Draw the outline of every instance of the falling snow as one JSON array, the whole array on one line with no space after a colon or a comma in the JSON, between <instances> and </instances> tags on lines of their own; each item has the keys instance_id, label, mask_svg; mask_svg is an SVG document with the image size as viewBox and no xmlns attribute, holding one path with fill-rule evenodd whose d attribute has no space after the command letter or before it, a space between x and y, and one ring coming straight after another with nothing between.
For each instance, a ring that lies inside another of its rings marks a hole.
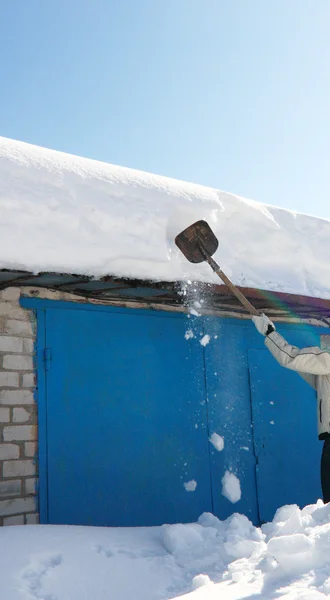
<instances>
[{"instance_id":1,"label":"falling snow","mask_svg":"<svg viewBox=\"0 0 330 600\"><path fill-rule=\"evenodd\" d=\"M220 452L224 449L224 438L214 432L210 437L209 440L216 450Z\"/></svg>"},{"instance_id":2,"label":"falling snow","mask_svg":"<svg viewBox=\"0 0 330 600\"><path fill-rule=\"evenodd\" d=\"M205 334L201 340L200 339L200 344L205 347L209 343L211 338L210 339L210 335L206 334L206 336Z\"/></svg>"},{"instance_id":3,"label":"falling snow","mask_svg":"<svg viewBox=\"0 0 330 600\"><path fill-rule=\"evenodd\" d=\"M187 492L193 492L195 491L197 486L197 482L194 480L187 481L189 482L184 483L184 487Z\"/></svg>"},{"instance_id":4,"label":"falling snow","mask_svg":"<svg viewBox=\"0 0 330 600\"><path fill-rule=\"evenodd\" d=\"M194 338L194 334L192 330L190 329L186 331L185 335L185 339L188 340Z\"/></svg>"},{"instance_id":5,"label":"falling snow","mask_svg":"<svg viewBox=\"0 0 330 600\"><path fill-rule=\"evenodd\" d=\"M227 471L222 479L222 495L226 497L230 502L234 503L238 502L241 498L241 489L240 482L236 475L229 471Z\"/></svg>"}]
</instances>

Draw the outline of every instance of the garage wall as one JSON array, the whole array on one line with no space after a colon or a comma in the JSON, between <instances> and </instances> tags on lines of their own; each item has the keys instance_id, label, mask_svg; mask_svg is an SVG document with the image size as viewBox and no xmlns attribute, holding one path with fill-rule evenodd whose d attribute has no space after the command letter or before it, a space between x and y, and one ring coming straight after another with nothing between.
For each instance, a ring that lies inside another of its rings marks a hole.
<instances>
[{"instance_id":1,"label":"garage wall","mask_svg":"<svg viewBox=\"0 0 330 600\"><path fill-rule=\"evenodd\" d=\"M20 288L8 288L0 293L0 525L29 524L34 524L38 522L38 517L36 497L37 479L37 463L36 459L37 447L37 413L34 392L35 385L33 367L33 361L35 334L35 327L32 311L22 309L19 304Z\"/></svg>"},{"instance_id":2,"label":"garage wall","mask_svg":"<svg viewBox=\"0 0 330 600\"><path fill-rule=\"evenodd\" d=\"M34 318L34 311L21 308L20 303L21 289L9 288L0 292L0 525L29 524L39 523L37 492L38 475L37 452L37 410L35 397L34 350L36 335L36 324ZM248 323L219 318L196 320L212 338L212 342L205 347L205 362L208 379L208 394L210 427L215 431L221 431L221 423L231 423L231 416L239 416L242 428L230 427L233 437L227 436L224 452L219 453L211 449L211 467L214 481L219 480L214 486L215 497L223 501L218 474L222 472L227 463L238 471L245 489L244 478L248 479L248 474L255 470L255 454L251 427L250 384L247 359L247 349L264 348L262 339ZM290 335L290 341L299 345L316 344L321 344L330 348L328 329L314 331L310 328L285 325L282 333ZM24 296L61 300L82 303L82 299L77 299L62 292L24 288ZM264 420L257 419L268 441L272 435L281 419L268 417L268 412ZM234 402L228 396L228 389L233 396L233 362L236 366ZM258 406L259 400L252 389L252 411ZM254 483L247 494L249 503L256 492ZM293 394L300 402L302 395L309 392L305 389ZM257 390L262 389L260 383L264 363L257 378ZM232 464L232 456L241 456L239 465ZM268 404L271 411L277 409L273 398ZM314 419L314 401L311 399L312 412L310 420ZM267 387L271 378L267 375L265 396L269 391ZM230 384L223 385L230 373ZM296 379L291 378L289 383L296 386ZM282 409L279 402L277 407L280 415ZM238 444L240 452L233 452ZM244 511L242 506L234 505L238 509ZM271 373L276 366L272 361ZM242 409L246 411L242 422ZM249 421L249 429L243 424ZM198 338L195 343L201 348ZM312 463L317 466L318 458ZM279 379L285 376L280 372ZM242 441L241 436L249 438Z\"/></svg>"}]
</instances>

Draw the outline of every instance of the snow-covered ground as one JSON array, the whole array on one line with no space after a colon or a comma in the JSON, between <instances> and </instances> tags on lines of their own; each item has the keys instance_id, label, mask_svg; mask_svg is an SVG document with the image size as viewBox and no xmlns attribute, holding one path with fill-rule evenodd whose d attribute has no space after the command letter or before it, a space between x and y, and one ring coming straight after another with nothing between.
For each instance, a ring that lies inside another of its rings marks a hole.
<instances>
[{"instance_id":1,"label":"snow-covered ground","mask_svg":"<svg viewBox=\"0 0 330 600\"><path fill-rule=\"evenodd\" d=\"M157 528L117 529L87 527L41 526L5 527L0 530L0 600L167 600L182 597L187 600L319 600L330 597L330 505L317 504L300 510L297 506L282 507L277 513L272 523L256 529L244 516L235 514L223 523L210 514L203 514L196 524L165 525Z\"/></svg>"},{"instance_id":2,"label":"snow-covered ground","mask_svg":"<svg viewBox=\"0 0 330 600\"><path fill-rule=\"evenodd\" d=\"M100 276L108 274L116 276L176 281L195 280L220 282L208 266L189 264L174 246L174 237L181 229L202 218L208 220L221 242L215 257L235 283L256 288L330 298L330 222L264 205L234 195L209 188L44 149L0 137L0 268L73 273Z\"/></svg>"}]
</instances>

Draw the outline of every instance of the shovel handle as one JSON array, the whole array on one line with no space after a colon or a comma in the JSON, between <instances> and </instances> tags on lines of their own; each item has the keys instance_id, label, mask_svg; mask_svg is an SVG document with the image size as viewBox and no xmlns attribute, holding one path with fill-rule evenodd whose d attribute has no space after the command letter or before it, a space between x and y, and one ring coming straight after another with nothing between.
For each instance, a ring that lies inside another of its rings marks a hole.
<instances>
[{"instance_id":1,"label":"shovel handle","mask_svg":"<svg viewBox=\"0 0 330 600\"><path fill-rule=\"evenodd\" d=\"M259 312L247 299L240 291L230 280L225 274L220 267L216 262L211 256L206 256L206 260L213 270L231 291L246 309L250 314L256 316L260 316Z\"/></svg>"}]
</instances>

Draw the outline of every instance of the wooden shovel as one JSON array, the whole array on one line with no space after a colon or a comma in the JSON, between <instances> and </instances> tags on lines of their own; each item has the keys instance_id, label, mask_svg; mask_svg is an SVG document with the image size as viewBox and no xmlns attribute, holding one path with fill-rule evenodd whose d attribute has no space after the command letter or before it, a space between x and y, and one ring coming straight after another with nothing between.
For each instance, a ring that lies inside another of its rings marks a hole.
<instances>
[{"instance_id":1,"label":"wooden shovel","mask_svg":"<svg viewBox=\"0 0 330 600\"><path fill-rule=\"evenodd\" d=\"M212 257L218 247L218 240L207 222L203 220L199 220L178 234L175 239L175 243L188 260L193 263L200 263L206 261L212 269L231 291L251 315L261 315L247 299L228 278L217 263Z\"/></svg>"}]
</instances>

